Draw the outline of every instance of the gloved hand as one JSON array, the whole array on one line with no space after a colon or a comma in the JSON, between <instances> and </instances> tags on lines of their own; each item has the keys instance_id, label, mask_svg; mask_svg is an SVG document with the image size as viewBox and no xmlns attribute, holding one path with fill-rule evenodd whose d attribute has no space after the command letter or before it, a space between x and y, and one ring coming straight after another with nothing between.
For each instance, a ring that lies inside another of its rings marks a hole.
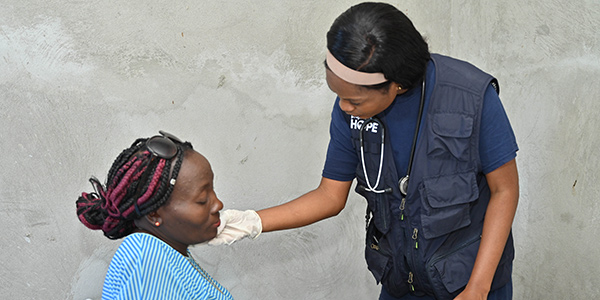
<instances>
[{"instance_id":1,"label":"gloved hand","mask_svg":"<svg viewBox=\"0 0 600 300\"><path fill-rule=\"evenodd\" d=\"M227 244L225 245L230 245L236 241L248 237L255 239L262 231L262 223L260 218L256 211L252 210L241 211L237 210L225 210L220 212L220 219L221 223L218 228L218 235L207 243L213 246Z\"/></svg>"}]
</instances>

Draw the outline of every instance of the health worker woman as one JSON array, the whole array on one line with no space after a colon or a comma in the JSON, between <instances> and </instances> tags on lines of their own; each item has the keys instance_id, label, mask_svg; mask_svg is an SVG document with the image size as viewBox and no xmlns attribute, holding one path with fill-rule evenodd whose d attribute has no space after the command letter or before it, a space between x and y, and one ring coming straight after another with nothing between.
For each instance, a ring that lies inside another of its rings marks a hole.
<instances>
[{"instance_id":1,"label":"health worker woman","mask_svg":"<svg viewBox=\"0 0 600 300\"><path fill-rule=\"evenodd\" d=\"M514 251L511 227L518 201L518 177L515 159L518 148L511 126L498 96L499 86L494 77L466 62L429 52L427 43L406 16L393 6L382 3L362 3L347 10L336 19L327 34L326 79L331 90L337 94L331 118L329 147L320 185L314 190L285 204L258 211L223 211L222 217L223 232L210 244L229 243L247 236L255 237L260 232L300 227L336 215L344 208L352 182L356 178L356 192L365 197L368 203L366 247L366 261L377 282L383 283L379 299L512 299L511 273Z\"/></svg>"}]
</instances>

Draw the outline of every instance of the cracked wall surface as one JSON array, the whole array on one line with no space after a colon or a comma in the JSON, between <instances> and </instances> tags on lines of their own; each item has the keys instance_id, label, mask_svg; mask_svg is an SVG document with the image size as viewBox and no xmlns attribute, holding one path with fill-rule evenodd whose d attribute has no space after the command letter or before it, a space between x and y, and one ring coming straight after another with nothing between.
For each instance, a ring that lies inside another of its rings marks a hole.
<instances>
[{"instance_id":1,"label":"cracked wall surface","mask_svg":"<svg viewBox=\"0 0 600 300\"><path fill-rule=\"evenodd\" d=\"M80 193L92 191L87 179L93 174L103 181L114 157L137 138L155 135L160 128L188 140L210 160L215 176L215 188L226 208L259 209L286 202L318 186L327 148L330 113L335 96L326 86L324 73L325 35L334 18L357 1L161 1L0 1L0 164L4 170L0 174L0 294L9 299L99 299L104 275L118 243L86 228L76 218L75 201ZM517 159L520 174L521 196L513 231L517 250L513 278L516 299L591 299L600 297L600 284L595 267L600 266L599 172L600 166L600 92L597 87L600 76L600 2L591 0L557 1L431 1L389 1L407 14L429 42L431 51L467 60L497 77L501 87L501 98L512 123L520 148ZM365 201L352 192L346 208L339 216L303 228L264 234L254 241L243 241L228 247L195 246L191 249L200 264L238 299L377 299L380 288L366 268L363 255Z\"/></svg>"}]
</instances>

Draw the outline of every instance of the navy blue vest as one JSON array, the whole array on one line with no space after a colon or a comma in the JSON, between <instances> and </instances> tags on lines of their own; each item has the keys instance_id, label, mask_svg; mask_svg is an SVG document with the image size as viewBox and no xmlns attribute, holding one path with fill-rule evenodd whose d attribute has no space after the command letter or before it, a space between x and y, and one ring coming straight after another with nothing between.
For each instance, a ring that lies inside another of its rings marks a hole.
<instances>
[{"instance_id":1,"label":"navy blue vest","mask_svg":"<svg viewBox=\"0 0 600 300\"><path fill-rule=\"evenodd\" d=\"M485 90L491 83L498 91L496 79L468 63L433 53L432 57L436 70L435 85L422 121L405 201L398 188L399 177L395 166L391 144L386 136L383 167L379 189L392 188L386 193L375 193L364 190L367 186L361 164L356 168L357 192L366 198L368 203L367 214L366 261L377 282L381 282L389 293L397 297L413 292L417 294L428 294L440 299L452 299L463 290L469 279L479 247L484 218L490 197L490 191L480 163L478 149L481 114ZM363 146L366 166L371 185L375 184L380 158L381 136L365 133ZM504 286L510 279L514 249L511 234L507 243L492 284L492 290ZM353 143L360 158L359 130L352 130ZM386 123L384 116L379 116L383 127Z\"/></svg>"}]
</instances>

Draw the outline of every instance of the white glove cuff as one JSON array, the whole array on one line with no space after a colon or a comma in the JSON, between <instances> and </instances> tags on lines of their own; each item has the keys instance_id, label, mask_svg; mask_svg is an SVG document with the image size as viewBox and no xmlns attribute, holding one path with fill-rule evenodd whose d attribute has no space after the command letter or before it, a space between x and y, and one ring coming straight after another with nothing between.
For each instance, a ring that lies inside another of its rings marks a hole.
<instances>
[{"instance_id":1,"label":"white glove cuff","mask_svg":"<svg viewBox=\"0 0 600 300\"><path fill-rule=\"evenodd\" d=\"M253 239L256 239L262 232L262 222L260 217L256 211L252 210L247 210L245 212L249 221L251 221L252 225L253 225L250 229L249 237Z\"/></svg>"}]
</instances>

